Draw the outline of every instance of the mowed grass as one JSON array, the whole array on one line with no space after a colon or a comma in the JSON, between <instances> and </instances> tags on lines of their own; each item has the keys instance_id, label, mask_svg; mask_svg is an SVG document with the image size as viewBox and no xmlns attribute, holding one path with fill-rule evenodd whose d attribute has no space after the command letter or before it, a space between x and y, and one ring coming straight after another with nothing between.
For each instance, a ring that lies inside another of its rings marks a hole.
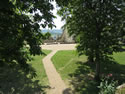
<instances>
[{"instance_id":1,"label":"mowed grass","mask_svg":"<svg viewBox=\"0 0 125 94\"><path fill-rule=\"evenodd\" d=\"M115 61L119 63L120 64L121 64L125 65L125 52L120 52L118 53L114 53L113 58L114 56Z\"/></svg>"},{"instance_id":2,"label":"mowed grass","mask_svg":"<svg viewBox=\"0 0 125 94\"><path fill-rule=\"evenodd\" d=\"M98 90L97 88L97 84L94 82L93 78L94 77L90 75L92 74L93 76L95 69L95 64L89 65L90 64L86 62L87 60L87 56L83 55L79 57L76 51L72 50L68 50L70 51L58 51L52 58L53 63L64 81L69 84L69 83L74 87L75 91L76 94L97 94ZM118 52L120 53L115 53L111 56L114 58L115 64L108 64L107 62L108 65L103 72L105 74L113 73L114 77L118 78L119 79L118 81L124 82L125 80L125 52Z\"/></svg>"},{"instance_id":3,"label":"mowed grass","mask_svg":"<svg viewBox=\"0 0 125 94\"><path fill-rule=\"evenodd\" d=\"M83 55L82 56L78 56L78 53L76 51L72 50L67 50L69 51L59 51L52 57L52 61L55 66L57 70L61 75L63 79L65 79L69 78L69 74L74 72L78 67L78 63L77 65L76 62L86 62L87 60L87 56ZM121 52L119 53L115 53L114 52L113 57L117 63L118 62L120 64L121 64L125 65L125 52Z\"/></svg>"},{"instance_id":4,"label":"mowed grass","mask_svg":"<svg viewBox=\"0 0 125 94\"><path fill-rule=\"evenodd\" d=\"M67 51L59 51L52 57L52 61L55 66L57 70L60 74L63 80L70 79L69 73L70 74L74 73L74 71L78 68L78 64L75 63L79 61L79 62L82 61L80 62L87 61L87 57L84 55L79 57L77 52L73 50L69 50Z\"/></svg>"},{"instance_id":5,"label":"mowed grass","mask_svg":"<svg viewBox=\"0 0 125 94\"><path fill-rule=\"evenodd\" d=\"M47 74L46 76L45 70L43 65L42 60L45 56L45 55L38 55L31 57L34 59L30 62L28 63L32 65L31 66L35 69L37 76L32 80L39 80L39 84L44 85L48 85L49 84L48 81ZM43 50L43 52L47 55L48 54L52 51L48 50Z\"/></svg>"}]
</instances>

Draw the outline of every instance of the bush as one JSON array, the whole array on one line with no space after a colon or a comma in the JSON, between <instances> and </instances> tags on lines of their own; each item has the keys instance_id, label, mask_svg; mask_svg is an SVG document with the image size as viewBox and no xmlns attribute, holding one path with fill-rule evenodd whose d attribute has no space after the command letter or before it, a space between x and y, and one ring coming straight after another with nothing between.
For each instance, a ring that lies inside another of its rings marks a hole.
<instances>
[{"instance_id":1,"label":"bush","mask_svg":"<svg viewBox=\"0 0 125 94\"><path fill-rule=\"evenodd\" d=\"M109 77L113 76L111 75L113 74L109 74L107 77L103 78L100 84L101 85L97 87L100 89L99 94L115 94L117 85L117 81L115 81Z\"/></svg>"}]
</instances>

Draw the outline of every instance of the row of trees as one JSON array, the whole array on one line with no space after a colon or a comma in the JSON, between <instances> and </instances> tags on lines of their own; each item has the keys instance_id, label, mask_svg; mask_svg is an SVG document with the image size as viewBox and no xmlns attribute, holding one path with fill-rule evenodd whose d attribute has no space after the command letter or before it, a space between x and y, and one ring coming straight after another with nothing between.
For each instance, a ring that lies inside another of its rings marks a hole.
<instances>
[{"instance_id":1,"label":"row of trees","mask_svg":"<svg viewBox=\"0 0 125 94\"><path fill-rule=\"evenodd\" d=\"M68 3L63 3L63 2L59 4L60 8L60 9L58 12L59 15L62 16L62 20L65 20L66 22L66 26L71 36L72 35L73 35L79 44L77 48L79 52L80 55L85 54L88 56L88 60L95 63L96 65L96 69L95 78L98 82L100 79L100 64L105 62L106 59L110 57L108 56L114 53L112 52L118 52L121 47L121 43L120 39L125 35L125 1L123 0L67 0L69 1L64 0Z\"/></svg>"}]
</instances>

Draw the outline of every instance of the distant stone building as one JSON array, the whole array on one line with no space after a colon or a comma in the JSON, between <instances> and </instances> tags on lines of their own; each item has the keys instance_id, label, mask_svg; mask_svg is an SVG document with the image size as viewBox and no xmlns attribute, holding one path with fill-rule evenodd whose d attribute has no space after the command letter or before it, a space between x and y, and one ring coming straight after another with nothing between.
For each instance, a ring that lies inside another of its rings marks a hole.
<instances>
[{"instance_id":1,"label":"distant stone building","mask_svg":"<svg viewBox=\"0 0 125 94\"><path fill-rule=\"evenodd\" d=\"M68 30L66 29L65 28L59 40L60 42L69 43L74 43L75 42L73 38L73 36L69 36Z\"/></svg>"}]
</instances>

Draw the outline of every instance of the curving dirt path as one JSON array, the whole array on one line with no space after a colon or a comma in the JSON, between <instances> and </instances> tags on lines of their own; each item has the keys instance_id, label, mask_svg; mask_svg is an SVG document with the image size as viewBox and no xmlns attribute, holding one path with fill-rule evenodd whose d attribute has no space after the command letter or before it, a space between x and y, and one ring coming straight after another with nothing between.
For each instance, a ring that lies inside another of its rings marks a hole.
<instances>
[{"instance_id":1,"label":"curving dirt path","mask_svg":"<svg viewBox=\"0 0 125 94\"><path fill-rule=\"evenodd\" d=\"M48 94L70 94L70 89L68 88L67 87L64 82L61 78L57 71L56 70L51 60L51 58L57 51L62 50L75 50L75 48L76 44L56 44L52 45L41 45L42 49L52 50L52 52L46 56L43 60L43 64L47 75L48 77L51 89L49 90Z\"/></svg>"}]
</instances>

